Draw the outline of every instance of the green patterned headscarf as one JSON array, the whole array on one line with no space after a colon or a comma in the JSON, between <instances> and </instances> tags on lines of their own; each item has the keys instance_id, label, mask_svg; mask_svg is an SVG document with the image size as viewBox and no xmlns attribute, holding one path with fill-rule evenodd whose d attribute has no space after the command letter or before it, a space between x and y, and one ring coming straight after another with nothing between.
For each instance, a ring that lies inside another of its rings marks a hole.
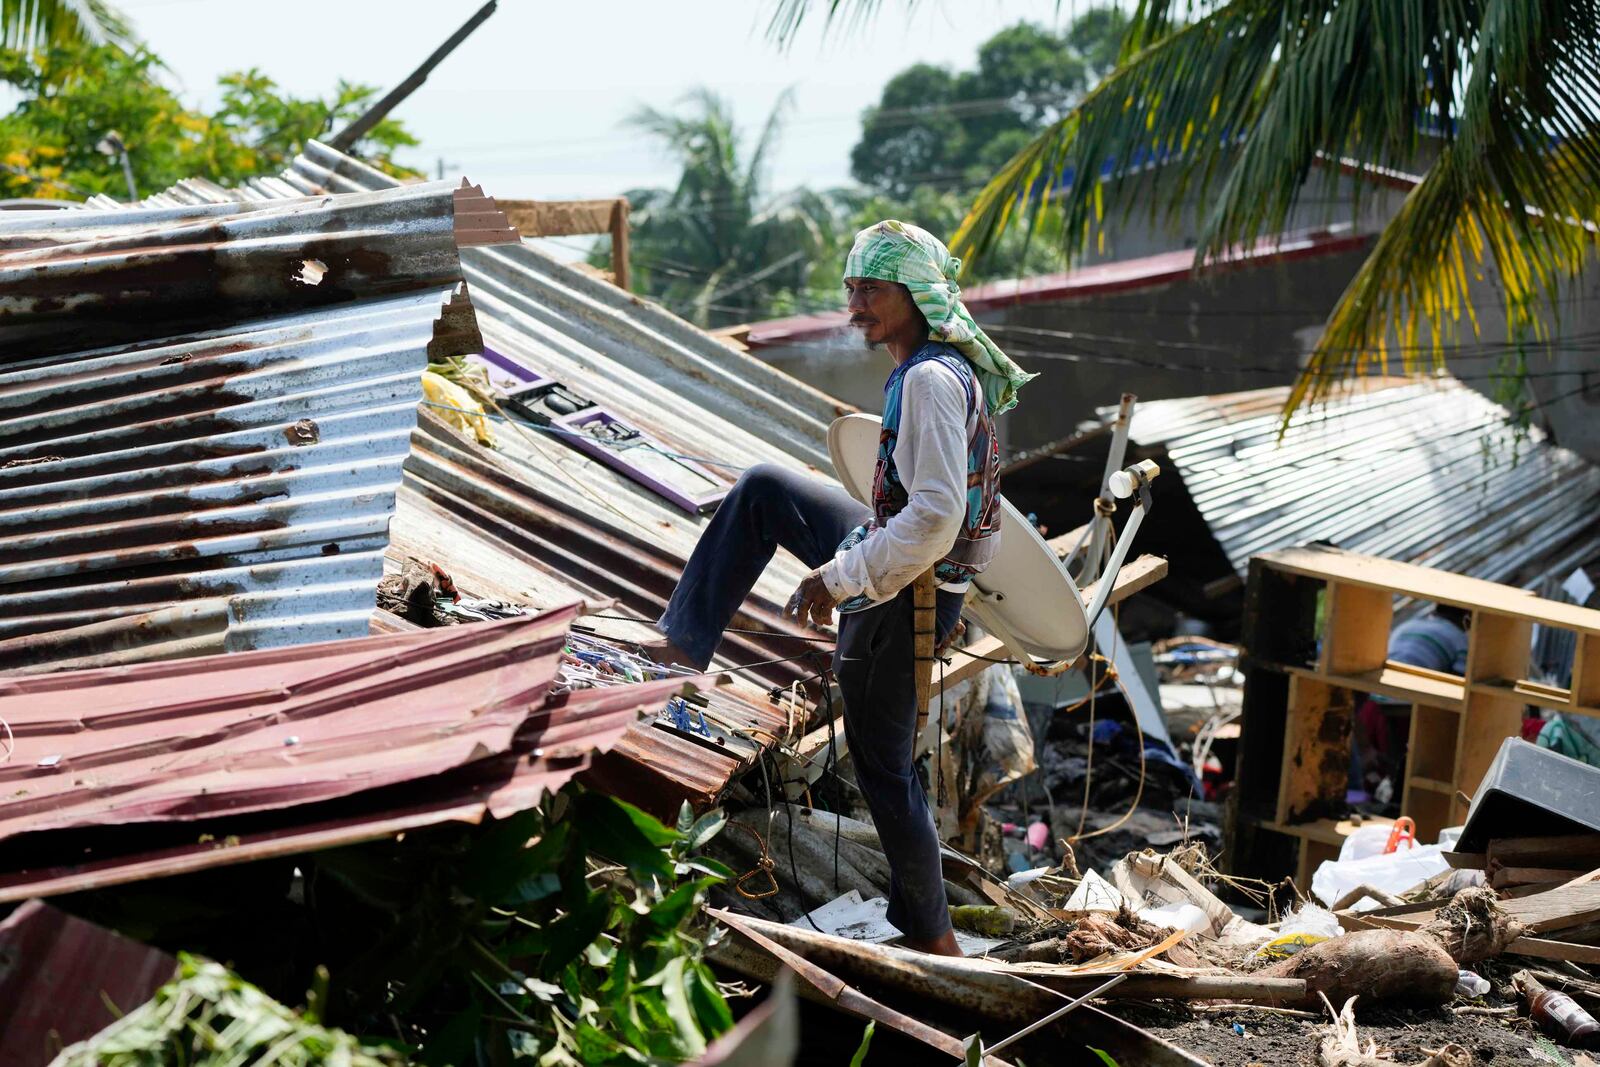
<instances>
[{"instance_id":1,"label":"green patterned headscarf","mask_svg":"<svg viewBox=\"0 0 1600 1067\"><path fill-rule=\"evenodd\" d=\"M1017 405L1017 389L1037 375L1023 371L979 328L959 298L957 279L961 264L936 237L921 228L895 220L886 220L860 231L847 258L844 276L873 278L905 285L928 323L932 340L947 342L959 350L974 368L991 415L998 415Z\"/></svg>"}]
</instances>

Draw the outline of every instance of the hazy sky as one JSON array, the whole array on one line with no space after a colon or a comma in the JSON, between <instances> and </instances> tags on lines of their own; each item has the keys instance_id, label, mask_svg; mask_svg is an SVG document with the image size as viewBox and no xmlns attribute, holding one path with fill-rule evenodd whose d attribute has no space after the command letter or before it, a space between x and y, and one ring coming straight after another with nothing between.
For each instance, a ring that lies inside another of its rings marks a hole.
<instances>
[{"instance_id":1,"label":"hazy sky","mask_svg":"<svg viewBox=\"0 0 1600 1067\"><path fill-rule=\"evenodd\" d=\"M637 186L670 184L676 172L651 144L620 124L643 102L667 109L692 87L707 85L732 99L741 125L756 130L783 89L794 86L796 104L772 170L773 187L837 185L848 181L848 152L859 132L859 111L875 101L888 77L916 60L970 67L978 42L1021 18L1056 26L1089 4L1074 0L921 0L908 16L903 0L883 0L880 14L865 28L836 27L824 40L819 19L784 54L766 40L764 31L772 0L501 0L499 8L395 113L424 143L402 160L431 173L438 158L501 197L606 197ZM339 77L391 88L479 6L483 0L273 0L118 0L145 41L168 63L188 103L214 103L219 73L255 66L297 95L326 94Z\"/></svg>"}]
</instances>

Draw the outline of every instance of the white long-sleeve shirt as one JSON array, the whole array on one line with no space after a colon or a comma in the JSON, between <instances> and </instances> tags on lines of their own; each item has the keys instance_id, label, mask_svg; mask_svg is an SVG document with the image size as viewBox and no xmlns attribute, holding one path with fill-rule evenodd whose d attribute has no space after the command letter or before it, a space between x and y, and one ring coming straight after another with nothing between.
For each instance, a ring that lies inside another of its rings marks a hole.
<instances>
[{"instance_id":1,"label":"white long-sleeve shirt","mask_svg":"<svg viewBox=\"0 0 1600 1067\"><path fill-rule=\"evenodd\" d=\"M962 527L967 504L968 446L975 412L969 417L966 386L948 367L931 360L917 364L905 374L901 388L901 413L893 457L898 475L909 496L905 507L858 544L839 552L821 568L820 575L829 592L839 601L864 593L872 601L888 600L950 551ZM953 590L963 590L969 582L941 586Z\"/></svg>"}]
</instances>

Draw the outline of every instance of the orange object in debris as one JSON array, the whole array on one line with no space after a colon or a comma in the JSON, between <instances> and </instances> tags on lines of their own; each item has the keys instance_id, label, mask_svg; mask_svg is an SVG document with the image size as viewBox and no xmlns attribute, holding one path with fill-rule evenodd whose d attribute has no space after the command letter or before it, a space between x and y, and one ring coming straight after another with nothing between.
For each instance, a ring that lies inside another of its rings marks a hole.
<instances>
[{"instance_id":1,"label":"orange object in debris","mask_svg":"<svg viewBox=\"0 0 1600 1067\"><path fill-rule=\"evenodd\" d=\"M1409 849L1416 846L1414 821L1409 817L1403 816L1395 820L1383 852L1385 855L1395 853L1402 842L1406 842Z\"/></svg>"}]
</instances>

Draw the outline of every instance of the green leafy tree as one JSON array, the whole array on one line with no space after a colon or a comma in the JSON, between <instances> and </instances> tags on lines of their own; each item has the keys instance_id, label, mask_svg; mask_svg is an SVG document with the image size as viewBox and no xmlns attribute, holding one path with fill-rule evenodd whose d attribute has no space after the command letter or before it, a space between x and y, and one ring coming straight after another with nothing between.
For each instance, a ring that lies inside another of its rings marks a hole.
<instances>
[{"instance_id":1,"label":"green leafy tree","mask_svg":"<svg viewBox=\"0 0 1600 1067\"><path fill-rule=\"evenodd\" d=\"M362 113L377 90L340 81L329 99L300 99L283 94L272 80L254 70L224 76L222 103L210 114L189 109L162 83L160 59L146 49L125 50L115 45L68 42L30 52L0 51L0 80L14 88L21 98L11 112L0 118L0 187L8 197L75 198L98 193L126 199L127 189L119 160L96 147L113 130L127 147L137 189L144 196L196 175L227 184L282 169L307 139L323 135ZM393 174L410 175L392 160L394 150L417 142L399 123L385 119L354 150Z\"/></svg>"},{"instance_id":2,"label":"green leafy tree","mask_svg":"<svg viewBox=\"0 0 1600 1067\"><path fill-rule=\"evenodd\" d=\"M672 826L620 800L570 784L538 807L477 825L447 824L376 841L164 881L156 893L139 886L116 887L75 898L77 912L147 942L228 962L238 978L213 965L185 966L189 978L85 1044L71 1063L256 1063L254 1049L267 1034L286 1064L353 1063L389 1067L379 1044L399 1049L409 1064L521 1064L563 1067L676 1063L694 1059L734 1021L704 953L720 934L702 915L709 888L730 878L729 870L701 853L726 823L720 811L695 816L686 803ZM208 1058L184 1059L171 1051L206 1036ZM306 996L306 1010L292 1013L268 998L288 1004ZM204 1026L216 1019L233 1022L219 1033ZM330 1046L349 1059L315 1055Z\"/></svg>"},{"instance_id":3,"label":"green leafy tree","mask_svg":"<svg viewBox=\"0 0 1600 1067\"><path fill-rule=\"evenodd\" d=\"M986 254L1009 231L1060 212L1062 245L1069 254L1090 246L1109 213L1141 204L1160 216L1189 203L1203 205L1195 259L1201 264L1281 232L1296 206L1319 198L1359 202L1364 183L1341 181L1343 167L1417 166L1422 172L1337 303L1290 398L1286 416L1347 378L1388 364L1393 335L1407 370L1442 365L1463 324L1477 332L1469 285L1492 265L1513 339L1548 336L1562 296L1593 258L1592 226L1600 214L1600 0L1183 0L1141 0L1114 70L992 177L957 236L958 254ZM817 6L834 16L873 10L880 0L778 0L771 28L783 39ZM1161 180L1153 186L1121 179L1134 161L1159 161ZM1425 164L1423 139L1437 150Z\"/></svg>"},{"instance_id":4,"label":"green leafy tree","mask_svg":"<svg viewBox=\"0 0 1600 1067\"><path fill-rule=\"evenodd\" d=\"M1108 56L1115 56L1127 19L1116 7L1086 10L1063 35L1026 22L1004 29L980 45L974 70L959 72L928 64L916 64L889 79L878 103L864 114L862 133L851 154L852 175L866 186L892 197L905 198L921 186L975 190L1040 130L1079 97L1105 68Z\"/></svg>"},{"instance_id":5,"label":"green leafy tree","mask_svg":"<svg viewBox=\"0 0 1600 1067\"><path fill-rule=\"evenodd\" d=\"M774 196L767 188L766 168L791 100L787 93L771 112L753 146L746 148L726 100L704 88L689 95L679 113L644 107L630 121L630 126L655 139L682 168L676 188L633 190L629 194L636 287L702 326L715 326L764 317L777 295L804 287L820 254L828 248L836 213L827 197L804 189ZM599 251L594 262L604 265L606 255Z\"/></svg>"}]
</instances>

